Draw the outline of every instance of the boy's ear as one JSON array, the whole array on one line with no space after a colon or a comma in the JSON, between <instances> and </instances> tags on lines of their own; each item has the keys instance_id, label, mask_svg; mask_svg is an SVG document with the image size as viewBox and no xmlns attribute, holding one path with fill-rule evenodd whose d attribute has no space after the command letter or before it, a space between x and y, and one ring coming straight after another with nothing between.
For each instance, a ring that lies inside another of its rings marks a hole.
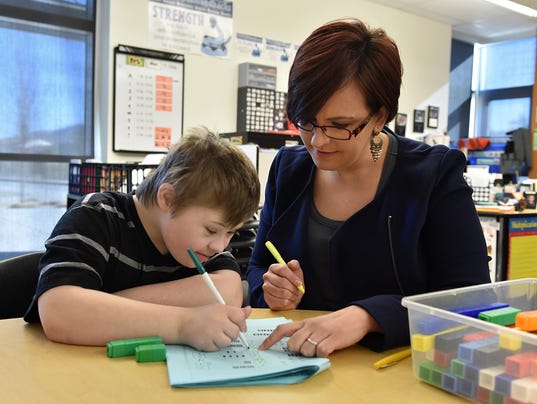
<instances>
[{"instance_id":1,"label":"boy's ear","mask_svg":"<svg viewBox=\"0 0 537 404\"><path fill-rule=\"evenodd\" d=\"M159 186L157 194L157 201L159 208L165 211L169 211L172 207L175 199L175 191L172 185L168 183L164 183Z\"/></svg>"}]
</instances>

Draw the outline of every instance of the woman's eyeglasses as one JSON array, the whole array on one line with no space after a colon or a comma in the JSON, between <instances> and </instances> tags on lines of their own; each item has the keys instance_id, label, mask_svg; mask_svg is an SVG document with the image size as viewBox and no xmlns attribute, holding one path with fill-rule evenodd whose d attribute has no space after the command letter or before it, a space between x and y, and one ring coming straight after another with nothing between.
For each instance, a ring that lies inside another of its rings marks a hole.
<instances>
[{"instance_id":1,"label":"woman's eyeglasses","mask_svg":"<svg viewBox=\"0 0 537 404\"><path fill-rule=\"evenodd\" d=\"M317 128L321 129L321 130L326 137L337 140L349 140L353 136L357 136L367 125L375 113L371 113L359 126L352 130L342 127L330 125L317 125L311 122L305 123L298 123L294 124L299 128L299 130L304 132L311 133Z\"/></svg>"}]
</instances>

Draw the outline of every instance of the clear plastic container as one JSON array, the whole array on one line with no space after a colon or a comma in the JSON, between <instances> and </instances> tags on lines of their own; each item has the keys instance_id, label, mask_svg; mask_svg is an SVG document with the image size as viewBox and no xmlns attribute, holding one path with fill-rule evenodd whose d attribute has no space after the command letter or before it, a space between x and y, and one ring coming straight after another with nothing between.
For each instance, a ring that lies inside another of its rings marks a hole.
<instances>
[{"instance_id":1,"label":"clear plastic container","mask_svg":"<svg viewBox=\"0 0 537 404\"><path fill-rule=\"evenodd\" d=\"M412 349L413 372L419 379L446 391L476 402L485 403L524 402L537 403L537 335L530 331L525 331L510 325L501 325L478 318L479 313L498 308L509 317L499 317L497 321L507 318L507 324L517 311L524 312L537 311L537 279L520 279L460 288L406 297L402 299L403 306L408 307ZM528 317L533 313L525 313Z\"/></svg>"}]
</instances>

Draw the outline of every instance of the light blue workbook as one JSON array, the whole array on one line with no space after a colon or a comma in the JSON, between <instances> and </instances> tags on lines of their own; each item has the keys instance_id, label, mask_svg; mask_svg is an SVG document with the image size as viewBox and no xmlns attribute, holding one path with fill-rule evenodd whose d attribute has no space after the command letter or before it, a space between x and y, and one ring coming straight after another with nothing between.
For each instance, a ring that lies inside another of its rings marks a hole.
<instances>
[{"instance_id":1,"label":"light blue workbook","mask_svg":"<svg viewBox=\"0 0 537 404\"><path fill-rule=\"evenodd\" d=\"M301 382L330 367L329 358L309 358L290 351L287 347L287 338L283 339L268 350L263 351L256 349L260 344L279 324L291 322L284 317L274 318L247 320L247 330L245 334L251 348L244 347L239 338L230 346L215 352L202 352L186 345L167 345L167 363L170 385L174 387L195 387L292 384Z\"/></svg>"}]
</instances>

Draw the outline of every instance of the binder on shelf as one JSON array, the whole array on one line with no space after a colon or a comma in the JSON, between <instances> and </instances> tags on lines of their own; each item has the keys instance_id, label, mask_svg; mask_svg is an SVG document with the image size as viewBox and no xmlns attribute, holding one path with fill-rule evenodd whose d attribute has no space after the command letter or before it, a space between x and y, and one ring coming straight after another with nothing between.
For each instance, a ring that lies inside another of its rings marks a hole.
<instances>
[{"instance_id":1,"label":"binder on shelf","mask_svg":"<svg viewBox=\"0 0 537 404\"><path fill-rule=\"evenodd\" d=\"M107 163L77 163L71 162L69 165L69 193L73 195L83 195L95 192L114 191L128 193L136 189L137 187L149 173L153 169L158 165L144 165L136 163L113 164Z\"/></svg>"}]
</instances>

